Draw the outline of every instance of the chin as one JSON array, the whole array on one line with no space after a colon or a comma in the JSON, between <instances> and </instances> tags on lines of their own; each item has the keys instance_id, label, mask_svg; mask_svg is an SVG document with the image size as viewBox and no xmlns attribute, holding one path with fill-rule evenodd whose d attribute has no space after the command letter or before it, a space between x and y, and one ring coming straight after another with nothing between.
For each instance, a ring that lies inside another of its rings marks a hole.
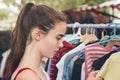
<instances>
[{"instance_id":1,"label":"chin","mask_svg":"<svg viewBox=\"0 0 120 80\"><path fill-rule=\"evenodd\" d=\"M46 57L48 58L52 58L54 56L52 55L48 56Z\"/></svg>"},{"instance_id":2,"label":"chin","mask_svg":"<svg viewBox=\"0 0 120 80\"><path fill-rule=\"evenodd\" d=\"M47 53L49 54L44 57L51 58L55 55L53 54L56 54L56 52L51 52L53 53Z\"/></svg>"},{"instance_id":3,"label":"chin","mask_svg":"<svg viewBox=\"0 0 120 80\"><path fill-rule=\"evenodd\" d=\"M54 58L53 57L55 53L52 53L50 56L50 58Z\"/></svg>"},{"instance_id":4,"label":"chin","mask_svg":"<svg viewBox=\"0 0 120 80\"><path fill-rule=\"evenodd\" d=\"M51 55L45 56L48 58L52 58L54 54L49 54Z\"/></svg>"}]
</instances>

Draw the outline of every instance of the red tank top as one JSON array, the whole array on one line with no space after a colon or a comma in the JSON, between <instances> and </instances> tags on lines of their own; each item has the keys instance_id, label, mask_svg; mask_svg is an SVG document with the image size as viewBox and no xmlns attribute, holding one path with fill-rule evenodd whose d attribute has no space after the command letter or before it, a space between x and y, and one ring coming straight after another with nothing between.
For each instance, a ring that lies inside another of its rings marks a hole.
<instances>
[{"instance_id":1,"label":"red tank top","mask_svg":"<svg viewBox=\"0 0 120 80\"><path fill-rule=\"evenodd\" d=\"M21 68L17 73L13 80L16 80L17 77L22 71L27 70L32 70L34 72L36 72L31 69L29 68Z\"/></svg>"},{"instance_id":2,"label":"red tank top","mask_svg":"<svg viewBox=\"0 0 120 80\"><path fill-rule=\"evenodd\" d=\"M30 68L26 68L28 67L24 68L21 68L17 73L13 80L16 80L17 76L23 71L26 70L30 70L36 73L35 71ZM45 74L47 78L47 80L50 80L49 77L42 67L40 67L44 70L43 71Z\"/></svg>"}]
</instances>

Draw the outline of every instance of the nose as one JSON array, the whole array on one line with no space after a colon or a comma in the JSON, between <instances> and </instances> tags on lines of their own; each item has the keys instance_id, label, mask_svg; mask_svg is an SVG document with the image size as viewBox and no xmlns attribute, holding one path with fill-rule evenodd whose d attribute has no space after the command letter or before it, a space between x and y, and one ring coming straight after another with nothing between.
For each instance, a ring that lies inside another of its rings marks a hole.
<instances>
[{"instance_id":1,"label":"nose","mask_svg":"<svg viewBox=\"0 0 120 80\"><path fill-rule=\"evenodd\" d=\"M63 40L60 40L59 44L58 45L59 48L61 48L65 45L63 45Z\"/></svg>"}]
</instances>

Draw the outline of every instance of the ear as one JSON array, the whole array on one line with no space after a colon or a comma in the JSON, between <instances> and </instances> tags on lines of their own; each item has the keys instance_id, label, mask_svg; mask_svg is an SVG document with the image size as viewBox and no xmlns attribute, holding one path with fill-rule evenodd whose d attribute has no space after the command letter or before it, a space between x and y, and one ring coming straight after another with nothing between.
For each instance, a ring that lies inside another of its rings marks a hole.
<instances>
[{"instance_id":1,"label":"ear","mask_svg":"<svg viewBox=\"0 0 120 80\"><path fill-rule=\"evenodd\" d=\"M33 30L33 36L34 40L39 41L40 39L41 33L39 29L37 28Z\"/></svg>"}]
</instances>

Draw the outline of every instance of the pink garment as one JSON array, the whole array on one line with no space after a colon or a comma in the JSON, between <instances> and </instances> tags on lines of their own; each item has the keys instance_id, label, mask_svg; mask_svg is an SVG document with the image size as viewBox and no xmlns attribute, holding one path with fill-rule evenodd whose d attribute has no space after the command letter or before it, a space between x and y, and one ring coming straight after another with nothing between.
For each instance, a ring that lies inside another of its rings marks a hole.
<instances>
[{"instance_id":1,"label":"pink garment","mask_svg":"<svg viewBox=\"0 0 120 80\"><path fill-rule=\"evenodd\" d=\"M92 65L95 60L99 58L104 56L106 54L114 50L114 48L107 48L103 46L98 43L94 43L94 44L87 45L84 50L85 58L85 78L87 78L89 74L92 70Z\"/></svg>"}]
</instances>

